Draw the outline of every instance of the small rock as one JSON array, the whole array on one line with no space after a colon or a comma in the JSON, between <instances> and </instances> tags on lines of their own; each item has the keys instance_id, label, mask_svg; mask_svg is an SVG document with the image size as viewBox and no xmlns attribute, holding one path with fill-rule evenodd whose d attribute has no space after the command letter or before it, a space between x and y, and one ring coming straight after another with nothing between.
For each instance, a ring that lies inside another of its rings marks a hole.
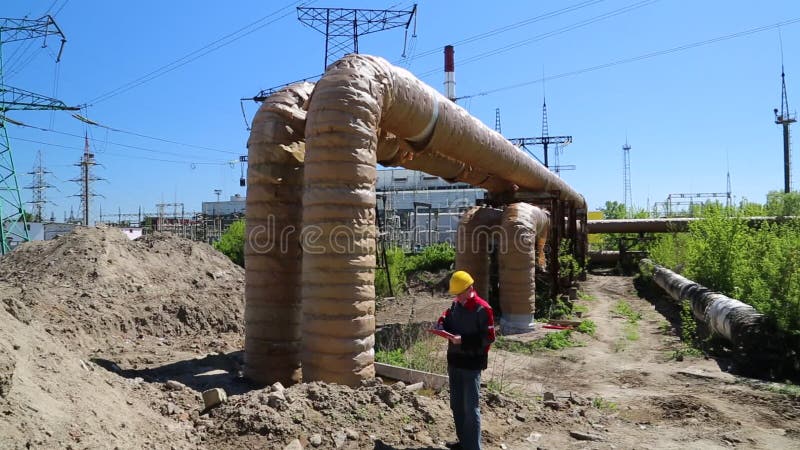
<instances>
[{"instance_id":1,"label":"small rock","mask_svg":"<svg viewBox=\"0 0 800 450\"><path fill-rule=\"evenodd\" d=\"M405 386L405 390L412 392L415 392L420 390L424 388L424 384L423 382L420 382Z\"/></svg>"},{"instance_id":2,"label":"small rock","mask_svg":"<svg viewBox=\"0 0 800 450\"><path fill-rule=\"evenodd\" d=\"M345 428L344 431L347 436L348 440L358 440L359 436L358 432L350 428Z\"/></svg>"},{"instance_id":3,"label":"small rock","mask_svg":"<svg viewBox=\"0 0 800 450\"><path fill-rule=\"evenodd\" d=\"M500 447L503 450L507 450L508 448L508 446L506 444L502 443L501 442Z\"/></svg>"},{"instance_id":4,"label":"small rock","mask_svg":"<svg viewBox=\"0 0 800 450\"><path fill-rule=\"evenodd\" d=\"M398 381L391 386L394 390L400 391L405 389L406 385L405 383L401 381Z\"/></svg>"},{"instance_id":5,"label":"small rock","mask_svg":"<svg viewBox=\"0 0 800 450\"><path fill-rule=\"evenodd\" d=\"M271 392L282 392L286 389L285 388L280 382L275 382L275 383L271 385Z\"/></svg>"},{"instance_id":6,"label":"small rock","mask_svg":"<svg viewBox=\"0 0 800 450\"><path fill-rule=\"evenodd\" d=\"M322 443L322 437L320 434L316 433L309 438L309 442L315 447L319 447Z\"/></svg>"},{"instance_id":7,"label":"small rock","mask_svg":"<svg viewBox=\"0 0 800 450\"><path fill-rule=\"evenodd\" d=\"M300 439L293 439L289 444L284 447L284 450L303 450L303 448L299 440Z\"/></svg>"},{"instance_id":8,"label":"small rock","mask_svg":"<svg viewBox=\"0 0 800 450\"><path fill-rule=\"evenodd\" d=\"M347 439L347 434L343 431L341 430L337 432L332 434L332 438L334 442L335 448L339 448L343 447Z\"/></svg>"},{"instance_id":9,"label":"small rock","mask_svg":"<svg viewBox=\"0 0 800 450\"><path fill-rule=\"evenodd\" d=\"M270 393L267 398L267 402L270 407L274 409L281 409L285 405L286 401L282 391L276 391Z\"/></svg>"},{"instance_id":10,"label":"small rock","mask_svg":"<svg viewBox=\"0 0 800 450\"><path fill-rule=\"evenodd\" d=\"M515 416L516 419L522 422L525 422L527 418L524 414L520 413L517 413Z\"/></svg>"},{"instance_id":11,"label":"small rock","mask_svg":"<svg viewBox=\"0 0 800 450\"><path fill-rule=\"evenodd\" d=\"M578 440L587 441L602 441L603 439L601 436L589 433L578 432L574 431L570 431L570 436Z\"/></svg>"},{"instance_id":12,"label":"small rock","mask_svg":"<svg viewBox=\"0 0 800 450\"><path fill-rule=\"evenodd\" d=\"M532 432L531 433L526 439L526 441L532 443L537 442L541 439L542 435L540 433Z\"/></svg>"},{"instance_id":13,"label":"small rock","mask_svg":"<svg viewBox=\"0 0 800 450\"><path fill-rule=\"evenodd\" d=\"M552 409L556 410L560 410L564 407L563 406L560 402L551 400L549 400L544 402L544 405Z\"/></svg>"},{"instance_id":14,"label":"small rock","mask_svg":"<svg viewBox=\"0 0 800 450\"><path fill-rule=\"evenodd\" d=\"M177 381L173 380L168 380L165 384L166 389L168 390L175 391L179 391L185 389L185 385Z\"/></svg>"},{"instance_id":15,"label":"small rock","mask_svg":"<svg viewBox=\"0 0 800 450\"><path fill-rule=\"evenodd\" d=\"M542 396L543 401L555 401L555 394L551 392L544 392Z\"/></svg>"},{"instance_id":16,"label":"small rock","mask_svg":"<svg viewBox=\"0 0 800 450\"><path fill-rule=\"evenodd\" d=\"M207 390L202 393L205 409L208 409L215 406L227 401L227 396L224 390L220 388L215 388Z\"/></svg>"}]
</instances>

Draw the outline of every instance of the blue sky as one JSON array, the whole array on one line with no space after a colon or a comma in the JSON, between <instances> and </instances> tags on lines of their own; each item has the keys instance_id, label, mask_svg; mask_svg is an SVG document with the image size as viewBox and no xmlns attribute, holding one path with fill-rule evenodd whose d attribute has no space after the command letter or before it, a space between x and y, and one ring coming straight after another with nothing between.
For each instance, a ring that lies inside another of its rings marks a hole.
<instances>
[{"instance_id":1,"label":"blue sky","mask_svg":"<svg viewBox=\"0 0 800 450\"><path fill-rule=\"evenodd\" d=\"M468 96L458 103L493 128L496 108L500 108L503 134L509 137L540 136L543 91L547 98L550 135L573 135L574 143L566 147L559 160L578 169L562 172L563 178L585 196L593 210L610 200L622 201L622 147L627 137L631 150L632 190L635 206L644 207L679 192L724 192L729 169L735 198L763 202L768 191L783 187L782 137L771 110L780 106L780 38L783 44L790 107L793 113L800 99L800 21L733 38L593 70L586 69L800 19L800 1L780 0L770 2L661 0L483 1L448 1L419 0L415 39L409 35L407 58L402 58L404 31L397 29L361 37L359 52L380 55L412 71L437 89L443 89L443 45L455 44L457 96ZM229 162L246 153L247 130L238 99L252 96L262 89L320 73L323 66L324 36L298 22L294 8L302 3L315 7L408 8L413 2L385 1L235 1L221 8L219 2L4 0L0 17L39 17L49 9L68 39L60 64L53 64L58 42L3 45L7 85L59 98L69 105L91 104L81 113L102 125L162 140L85 125L64 112L11 112L10 118L48 131L9 125L8 130L22 187L30 185L36 152L41 149L55 189L48 192L47 214L54 210L58 219L72 207L78 210L78 185L67 181L76 177L87 130L99 164L95 174L106 179L94 185L93 221L98 213L154 211L156 202L183 202L187 212L199 210L202 201L215 200L214 189L221 189L223 198L246 191L239 187L240 165ZM571 6L571 10L481 38L482 34ZM110 97L103 96L151 74L159 76ZM248 122L256 112L256 103L244 102ZM800 164L800 148L794 147L793 166ZM797 189L800 170L793 168L793 189Z\"/></svg>"}]
</instances>

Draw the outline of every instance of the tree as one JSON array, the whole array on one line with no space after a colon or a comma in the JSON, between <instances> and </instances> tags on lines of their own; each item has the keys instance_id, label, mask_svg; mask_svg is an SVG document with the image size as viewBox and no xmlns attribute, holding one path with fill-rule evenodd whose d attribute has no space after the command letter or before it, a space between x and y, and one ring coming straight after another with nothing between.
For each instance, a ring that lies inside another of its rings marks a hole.
<instances>
[{"instance_id":1,"label":"tree","mask_svg":"<svg viewBox=\"0 0 800 450\"><path fill-rule=\"evenodd\" d=\"M796 216L800 215L800 191L796 191L785 193L778 191L772 191L767 194L767 203L765 207L767 214L773 216Z\"/></svg>"},{"instance_id":2,"label":"tree","mask_svg":"<svg viewBox=\"0 0 800 450\"><path fill-rule=\"evenodd\" d=\"M624 219L626 215L626 210L625 205L620 203L616 201L605 201L605 207L600 209L604 216L604 219Z\"/></svg>"},{"instance_id":3,"label":"tree","mask_svg":"<svg viewBox=\"0 0 800 450\"><path fill-rule=\"evenodd\" d=\"M214 243L215 248L230 258L235 263L243 267L245 266L244 257L245 220L241 219L233 222L221 237L220 240Z\"/></svg>"}]
</instances>

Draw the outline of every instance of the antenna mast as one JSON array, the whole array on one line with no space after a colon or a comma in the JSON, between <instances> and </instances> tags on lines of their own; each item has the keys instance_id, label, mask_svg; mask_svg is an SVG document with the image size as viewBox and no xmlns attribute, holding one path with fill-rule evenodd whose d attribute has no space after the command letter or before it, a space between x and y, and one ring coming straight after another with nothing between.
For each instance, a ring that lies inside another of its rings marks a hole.
<instances>
[{"instance_id":1,"label":"antenna mast","mask_svg":"<svg viewBox=\"0 0 800 450\"><path fill-rule=\"evenodd\" d=\"M776 124L782 125L783 131L784 176L784 192L787 193L791 192L791 162L790 139L790 132L789 125L796 122L795 115L789 113L788 101L786 88L784 68L782 63L781 77L782 85L782 95L780 113L776 107L774 110Z\"/></svg>"}]
</instances>

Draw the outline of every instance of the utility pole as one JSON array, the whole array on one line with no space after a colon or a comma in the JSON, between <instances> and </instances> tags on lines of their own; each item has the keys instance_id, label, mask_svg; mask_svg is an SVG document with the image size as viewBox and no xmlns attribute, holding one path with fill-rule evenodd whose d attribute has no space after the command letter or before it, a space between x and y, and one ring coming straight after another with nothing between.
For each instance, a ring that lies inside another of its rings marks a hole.
<instances>
[{"instance_id":1,"label":"utility pole","mask_svg":"<svg viewBox=\"0 0 800 450\"><path fill-rule=\"evenodd\" d=\"M26 173L33 176L33 183L25 188L32 190L32 201L26 202L33 205L33 222L44 222L44 206L47 202L46 197L46 190L54 187L46 181L45 176L53 173L44 169L41 149L37 153L36 162L33 171Z\"/></svg>"},{"instance_id":2,"label":"utility pole","mask_svg":"<svg viewBox=\"0 0 800 450\"><path fill-rule=\"evenodd\" d=\"M790 134L789 125L796 122L795 115L789 113L788 101L786 89L784 68L782 63L781 79L782 83L782 95L780 113L776 107L774 110L776 124L782 125L783 131L783 144L784 166L784 192L787 193L791 192L791 165L790 142Z\"/></svg>"},{"instance_id":3,"label":"utility pole","mask_svg":"<svg viewBox=\"0 0 800 450\"><path fill-rule=\"evenodd\" d=\"M386 10L297 7L298 20L325 35L325 50L323 71L332 63L348 53L359 53L358 46L358 37L364 35L404 26L405 30L404 46L402 56L406 57L406 48L408 29L412 21L416 16L417 5L415 3L410 10ZM280 89L292 83L288 83L262 90L251 98L245 98L241 100L252 100L256 102L262 102L270 95ZM316 77L312 77L297 81L307 81ZM415 30L412 37L416 37Z\"/></svg>"},{"instance_id":4,"label":"utility pole","mask_svg":"<svg viewBox=\"0 0 800 450\"><path fill-rule=\"evenodd\" d=\"M69 180L78 183L81 187L80 194L76 195L81 198L82 224L89 227L89 219L91 198L99 195L91 192L91 182L103 180L103 178L96 177L92 175L91 170L93 166L97 165L93 154L90 150L88 135L85 135L85 142L84 153L80 162L75 165L81 168L81 177Z\"/></svg>"},{"instance_id":5,"label":"utility pole","mask_svg":"<svg viewBox=\"0 0 800 450\"><path fill-rule=\"evenodd\" d=\"M631 217L632 202L631 185L630 160L630 152L631 148L626 139L626 143L622 146L623 152L623 188L624 192L623 197L623 204L625 208L625 215L627 219Z\"/></svg>"},{"instance_id":6,"label":"utility pole","mask_svg":"<svg viewBox=\"0 0 800 450\"><path fill-rule=\"evenodd\" d=\"M384 10L362 9L298 7L297 12L299 21L324 34L326 41L325 45L324 70L328 65L349 53L358 53L358 37L364 35L404 26L407 31L416 12L416 3L411 10Z\"/></svg>"},{"instance_id":7,"label":"utility pole","mask_svg":"<svg viewBox=\"0 0 800 450\"><path fill-rule=\"evenodd\" d=\"M546 100L543 100L542 136L538 137L520 138L513 138L508 140L513 144L521 148L527 152L546 167L550 168L549 159L549 146L552 144L556 146L556 159L559 146L564 146L570 144L573 140L572 136L549 136L549 130L547 117ZM541 145L543 148L543 154L544 160L539 159L533 152L528 149L528 145ZM557 161L551 170L558 174L562 170L575 170L575 165L559 166Z\"/></svg>"},{"instance_id":8,"label":"utility pole","mask_svg":"<svg viewBox=\"0 0 800 450\"><path fill-rule=\"evenodd\" d=\"M12 110L78 110L78 108L68 107L61 101L24 90L5 85L4 74L3 48L10 43L39 38L43 38L46 46L46 38L51 35L60 37L61 43L55 62L59 63L66 38L50 15L34 20L26 19L0 18L0 254L7 254L11 250L10 241L15 237L23 241L29 241L28 230L11 149L6 128L6 112Z\"/></svg>"}]
</instances>

